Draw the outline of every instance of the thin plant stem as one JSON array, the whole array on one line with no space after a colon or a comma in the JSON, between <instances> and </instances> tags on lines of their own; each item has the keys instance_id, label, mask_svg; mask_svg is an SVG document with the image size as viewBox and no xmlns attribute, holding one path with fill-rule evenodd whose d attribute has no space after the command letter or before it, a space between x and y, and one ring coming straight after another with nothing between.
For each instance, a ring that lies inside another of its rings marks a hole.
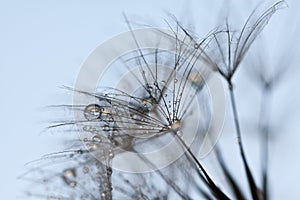
<instances>
[{"instance_id":1,"label":"thin plant stem","mask_svg":"<svg viewBox=\"0 0 300 200\"><path fill-rule=\"evenodd\" d=\"M263 181L262 179L263 187L263 196L264 200L268 200L268 186L267 181L268 175L267 170L268 172L269 146L269 122L271 106L271 88L266 85L265 85L262 91L262 98L260 112L260 120L259 128L261 136L261 147L262 153L261 157L262 169L262 175Z\"/></svg>"},{"instance_id":2,"label":"thin plant stem","mask_svg":"<svg viewBox=\"0 0 300 200\"><path fill-rule=\"evenodd\" d=\"M257 192L257 188L253 177L246 158L242 141L242 139L240 125L237 110L236 101L235 99L233 86L231 80L232 79L227 79L229 88L230 98L233 114L234 121L235 127L236 128L237 140L241 156L245 169L248 180L249 185L253 200L259 200L259 198Z\"/></svg>"},{"instance_id":3,"label":"thin plant stem","mask_svg":"<svg viewBox=\"0 0 300 200\"><path fill-rule=\"evenodd\" d=\"M198 169L197 171L202 179L208 184L211 190L218 198L226 200L226 199L229 200L229 199L215 184L199 161L193 153L180 136L178 136L175 132L174 134L176 138L181 144L186 152L184 153L189 155L187 156L191 158L193 163L197 168ZM203 174L203 175L201 174L202 172Z\"/></svg>"}]
</instances>

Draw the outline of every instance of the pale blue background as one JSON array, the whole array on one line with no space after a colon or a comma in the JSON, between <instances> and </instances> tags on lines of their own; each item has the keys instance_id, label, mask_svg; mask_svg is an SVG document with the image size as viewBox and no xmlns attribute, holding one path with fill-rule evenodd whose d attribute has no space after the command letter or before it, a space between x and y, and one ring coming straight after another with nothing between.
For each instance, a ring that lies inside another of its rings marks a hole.
<instances>
[{"instance_id":1,"label":"pale blue background","mask_svg":"<svg viewBox=\"0 0 300 200\"><path fill-rule=\"evenodd\" d=\"M82 63L89 54L97 45L116 34L127 30L122 14L123 10L134 21L157 24L163 23L162 19L166 17L164 10L176 14L179 20L193 24L203 24L204 29L197 27L200 33L205 33L216 25L217 19L222 16L215 15L224 1L213 0L207 1L176 1L172 0L162 1L156 0L146 1L98 1L52 0L38 1L29 0L25 1L17 0L6 1L0 0L0 7L0 120L1 130L0 145L2 161L0 167L0 199L15 199L21 195L21 190L25 187L25 183L15 178L24 172L24 163L36 159L45 154L59 150L59 139L58 134L42 133L51 115L46 111L45 106L65 102L71 99L71 95L58 88L63 85L72 86ZM293 120L288 132L275 143L277 145L274 151L277 155L278 161L274 161L272 171L272 191L274 199L296 199L299 193L297 186L300 178L299 173L299 144L300 138L297 123ZM299 2L289 1L289 10L281 13L286 22L294 22L285 26L287 33L291 24L299 24L298 14L300 6ZM240 13L245 17L258 1L232 1ZM288 90L289 103L296 106L299 102L298 87L293 90ZM277 33L273 31L277 24L282 25L281 18L277 15L266 31L271 33L269 40ZM299 115L293 114L295 119L299 119ZM227 139L234 141L234 137Z\"/></svg>"}]
</instances>

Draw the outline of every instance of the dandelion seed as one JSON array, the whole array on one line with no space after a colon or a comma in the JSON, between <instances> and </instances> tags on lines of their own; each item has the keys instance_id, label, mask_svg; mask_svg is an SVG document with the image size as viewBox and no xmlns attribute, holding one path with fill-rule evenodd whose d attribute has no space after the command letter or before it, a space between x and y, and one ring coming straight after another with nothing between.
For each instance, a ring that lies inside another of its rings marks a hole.
<instances>
[{"instance_id":1,"label":"dandelion seed","mask_svg":"<svg viewBox=\"0 0 300 200\"><path fill-rule=\"evenodd\" d=\"M156 39L153 43L158 47L146 48L139 46L139 38L135 36L135 31L131 31L132 40L135 45L134 51L124 53L109 64L102 74L95 91L89 91L74 89L74 92L86 97L89 101L71 106L76 116L73 120L63 122L57 126L72 126L76 133L80 131L80 140L72 141L77 149L51 156L55 159L62 158L59 162L64 163L66 158L71 161L63 170L53 167L56 171L50 176L45 179L44 183L54 182L54 188L46 188L47 191L55 190L60 191L60 185L56 185L57 182L69 186L62 189L65 196L54 195L43 195L43 197L58 199L101 199L105 200L120 199L198 199L202 195L209 199L213 195L218 199L229 199L209 176L194 153L192 144L196 141L197 149L201 147L200 143L206 139L205 135L210 125L211 112L208 98L200 98L209 96L209 92L206 87L206 79L217 70L225 79L230 80L255 38L281 3L280 2L265 12L256 22L254 26L247 31L248 20L235 41L235 32L230 31L228 24L224 30L217 30L201 41L192 36L177 20L175 29L170 26L171 33L165 32L160 40L171 41L172 50L161 49ZM133 169L134 172L150 172L142 174L130 174L120 173L113 168L124 167L124 171ZM211 193L207 194L199 184L199 180L208 188ZM207 64L211 67L207 70L201 70L203 66L207 67ZM83 150L82 141L88 150ZM125 156L135 155L134 159ZM183 37L180 37L179 31L183 32ZM177 180L190 180L186 182Z\"/></svg>"}]
</instances>

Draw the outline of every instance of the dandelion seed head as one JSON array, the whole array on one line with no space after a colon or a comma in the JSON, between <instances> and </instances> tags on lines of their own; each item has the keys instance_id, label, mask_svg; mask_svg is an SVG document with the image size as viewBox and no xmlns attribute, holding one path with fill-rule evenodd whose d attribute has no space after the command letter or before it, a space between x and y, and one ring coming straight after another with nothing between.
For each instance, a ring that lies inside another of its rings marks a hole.
<instances>
[{"instance_id":1,"label":"dandelion seed head","mask_svg":"<svg viewBox=\"0 0 300 200\"><path fill-rule=\"evenodd\" d=\"M182 125L180 120L176 120L171 124L170 129L170 130L176 134L179 130L180 130L181 126Z\"/></svg>"},{"instance_id":2,"label":"dandelion seed head","mask_svg":"<svg viewBox=\"0 0 300 200\"><path fill-rule=\"evenodd\" d=\"M83 73L95 70L94 79L85 80L86 77L92 77L79 73L74 99L74 105L87 105L81 112L75 113L76 125L81 128L80 138L89 138L83 141L90 151L98 158L107 158L105 162L110 158L108 151L104 151L102 146L109 149L114 155L109 163L119 163L121 155L125 157L134 152L147 153L157 157L154 152L170 148L177 149L175 139L168 138L168 134L173 133L181 136L188 146L192 144L193 140L197 137L204 139L206 132L210 125L203 119L210 118L211 112L209 98L200 99L199 94L204 93L209 97L210 95L206 83L212 72L203 70L206 63L202 56L202 50L201 43L197 43L190 37L181 37L173 32L165 32L154 29L144 31L140 30L128 35L124 34L110 42L110 49L106 49L106 58L101 59L102 54L98 54L103 51L100 46L91 56L92 60L86 62L90 64L82 67L93 67L83 71ZM120 45L119 41L131 41L126 48L122 48L122 52L118 52L121 48L114 48L114 44ZM90 118L81 118L88 111L92 112ZM179 151L173 159L177 159L184 153ZM101 63L111 57L111 62ZM149 48L149 40L154 45ZM161 167L171 161L167 160ZM117 166L126 166L121 163ZM203 109L205 104L207 108Z\"/></svg>"}]
</instances>

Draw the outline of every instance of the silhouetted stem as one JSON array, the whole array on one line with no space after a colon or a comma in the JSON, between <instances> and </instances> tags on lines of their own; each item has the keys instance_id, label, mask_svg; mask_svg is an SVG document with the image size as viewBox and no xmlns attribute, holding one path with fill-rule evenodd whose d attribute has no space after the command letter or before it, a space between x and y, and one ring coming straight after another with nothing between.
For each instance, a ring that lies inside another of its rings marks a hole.
<instances>
[{"instance_id":1,"label":"silhouetted stem","mask_svg":"<svg viewBox=\"0 0 300 200\"><path fill-rule=\"evenodd\" d=\"M237 138L237 140L240 152L245 169L248 180L249 186L251 191L252 197L255 200L259 200L259 198L257 192L257 188L253 177L248 164L244 151L242 140L241 132L238 115L237 111L236 104L233 87L232 83L230 79L228 79L229 91L230 95L230 99L232 107L234 122L236 130Z\"/></svg>"},{"instance_id":2,"label":"silhouetted stem","mask_svg":"<svg viewBox=\"0 0 300 200\"><path fill-rule=\"evenodd\" d=\"M262 179L263 187L263 199L266 200L268 199L268 184L267 182L268 176L267 172L268 170L269 144L269 122L271 106L271 90L268 86L264 86L262 93L262 98L260 112L260 122L259 126L261 137L261 150L262 152L261 157L262 171L262 175L263 181Z\"/></svg>"},{"instance_id":3,"label":"silhouetted stem","mask_svg":"<svg viewBox=\"0 0 300 200\"><path fill-rule=\"evenodd\" d=\"M174 134L177 139L182 145L185 151L185 154L188 154L188 158L189 157L192 159L193 163L196 167L198 169L197 171L202 179L204 179L204 182L205 180L207 185L208 183L209 188L214 194L218 199L226 200L226 199L230 200L229 199L215 184L199 161L190 149L182 139L182 138L175 133ZM202 172L203 174L203 175L201 174Z\"/></svg>"}]
</instances>

